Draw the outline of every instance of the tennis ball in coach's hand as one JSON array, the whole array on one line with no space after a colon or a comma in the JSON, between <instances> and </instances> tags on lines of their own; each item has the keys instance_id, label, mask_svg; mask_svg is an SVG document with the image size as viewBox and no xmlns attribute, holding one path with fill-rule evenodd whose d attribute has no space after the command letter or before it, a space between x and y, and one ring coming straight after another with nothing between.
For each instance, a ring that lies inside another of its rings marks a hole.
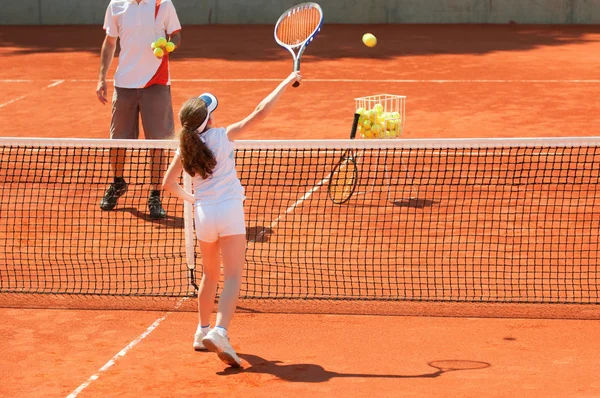
<instances>
[{"instance_id":1,"label":"tennis ball in coach's hand","mask_svg":"<svg viewBox=\"0 0 600 398\"><path fill-rule=\"evenodd\" d=\"M175 44L171 42L168 42L165 47L166 51L170 53L174 51L175 49Z\"/></svg>"},{"instance_id":2,"label":"tennis ball in coach's hand","mask_svg":"<svg viewBox=\"0 0 600 398\"><path fill-rule=\"evenodd\" d=\"M167 44L167 40L163 37L160 38L155 41L157 47L164 48Z\"/></svg>"},{"instance_id":3,"label":"tennis ball in coach's hand","mask_svg":"<svg viewBox=\"0 0 600 398\"><path fill-rule=\"evenodd\" d=\"M155 48L153 52L154 52L154 55L158 58L162 58L164 55L164 50L160 48Z\"/></svg>"},{"instance_id":4,"label":"tennis ball in coach's hand","mask_svg":"<svg viewBox=\"0 0 600 398\"><path fill-rule=\"evenodd\" d=\"M366 33L365 35L364 33L362 40L365 45L369 47L375 47L377 43L377 39L374 35L370 33Z\"/></svg>"}]
</instances>

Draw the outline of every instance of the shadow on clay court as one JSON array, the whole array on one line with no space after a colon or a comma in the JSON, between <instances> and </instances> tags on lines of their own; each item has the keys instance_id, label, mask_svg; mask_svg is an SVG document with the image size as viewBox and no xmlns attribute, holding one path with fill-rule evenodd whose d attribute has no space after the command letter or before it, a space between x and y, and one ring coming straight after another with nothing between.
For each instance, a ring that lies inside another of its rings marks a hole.
<instances>
[{"instance_id":1,"label":"shadow on clay court","mask_svg":"<svg viewBox=\"0 0 600 398\"><path fill-rule=\"evenodd\" d=\"M554 26L532 25L420 25L343 25L325 24L323 30L307 50L304 61L346 58L373 59L389 59L398 57L446 54L485 54L501 51L521 51L544 47L583 43L590 41L583 36L593 33L600 33L600 26L588 25L568 25ZM183 46L171 57L174 62L196 59L207 59L278 61L290 59L290 54L276 44L273 38L273 25L186 25L182 29ZM7 56L40 53L74 53L78 52L93 53L99 57L104 34L102 26L81 25L77 26L0 26L0 47L9 49L2 55ZM362 45L361 36L367 30L376 35L380 44L372 49Z\"/></svg>"},{"instance_id":2,"label":"shadow on clay court","mask_svg":"<svg viewBox=\"0 0 600 398\"><path fill-rule=\"evenodd\" d=\"M422 209L432 207L438 203L440 203L432 200L413 198L409 199L394 201L393 204L394 206L403 208L407 208Z\"/></svg>"},{"instance_id":3,"label":"shadow on clay court","mask_svg":"<svg viewBox=\"0 0 600 398\"><path fill-rule=\"evenodd\" d=\"M228 368L216 374L224 376L235 374L244 373L270 374L282 380L292 382L303 382L318 383L330 381L333 378L373 378L396 379L429 378L435 378L441 376L445 373L452 371L479 370L491 367L491 363L466 360L443 360L431 361L427 365L431 367L433 371L427 373L413 374L373 374L351 373L340 373L326 370L322 366L315 364L284 364L280 361L274 360L267 360L256 355L246 354L238 355L249 364L241 368Z\"/></svg>"},{"instance_id":4,"label":"shadow on clay court","mask_svg":"<svg viewBox=\"0 0 600 398\"><path fill-rule=\"evenodd\" d=\"M111 211L116 212L125 212L129 213L133 216L140 219L154 224L159 225L163 228L182 229L184 228L184 219L181 217L177 217L167 214L166 218L162 219L151 219L149 213L143 212L137 209L127 207L129 208L118 208Z\"/></svg>"}]
</instances>

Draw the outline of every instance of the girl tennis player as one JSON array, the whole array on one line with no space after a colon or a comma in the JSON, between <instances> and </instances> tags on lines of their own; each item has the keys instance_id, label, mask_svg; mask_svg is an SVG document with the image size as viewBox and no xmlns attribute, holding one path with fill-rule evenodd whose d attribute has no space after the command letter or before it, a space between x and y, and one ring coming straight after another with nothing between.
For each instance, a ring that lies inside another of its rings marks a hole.
<instances>
[{"instance_id":1,"label":"girl tennis player","mask_svg":"<svg viewBox=\"0 0 600 398\"><path fill-rule=\"evenodd\" d=\"M213 113L218 105L216 97L208 93L203 94L184 103L179 113L182 129L180 133L180 144L163 180L163 188L180 198L194 204L195 226L203 261L203 275L199 289L198 301L200 322L194 338L194 349L199 350L207 349L217 353L219 358L228 365L239 367L242 362L230 344L227 329L235 311L241 284L242 272L245 261L246 233L243 203L245 192L236 174L233 141L243 133L255 126L269 114L282 93L292 84L302 79L298 72L293 72L270 94L264 99L250 115L241 121L224 128L214 127ZM210 329L210 317L213 309L217 286L220 276L220 255L223 262L224 284L219 301L215 328ZM179 184L179 177L184 169L193 178L194 194L186 192Z\"/></svg>"}]
</instances>

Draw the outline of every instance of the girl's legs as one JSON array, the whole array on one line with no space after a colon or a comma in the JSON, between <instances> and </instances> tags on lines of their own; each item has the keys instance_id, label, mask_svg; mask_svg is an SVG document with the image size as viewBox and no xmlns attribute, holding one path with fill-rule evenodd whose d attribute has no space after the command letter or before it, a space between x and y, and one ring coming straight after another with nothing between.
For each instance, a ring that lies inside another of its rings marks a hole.
<instances>
[{"instance_id":1,"label":"girl's legs","mask_svg":"<svg viewBox=\"0 0 600 398\"><path fill-rule=\"evenodd\" d=\"M232 235L221 237L219 240L223 262L224 284L219 300L216 326L222 328L227 329L235 312L241 284L243 267L245 263L246 239L246 235Z\"/></svg>"},{"instance_id":2,"label":"girl's legs","mask_svg":"<svg viewBox=\"0 0 600 398\"><path fill-rule=\"evenodd\" d=\"M201 327L210 325L210 317L214 306L216 291L220 276L220 268L219 241L210 243L199 241L203 262L203 276L199 287L198 300L198 307L200 323Z\"/></svg>"}]
</instances>

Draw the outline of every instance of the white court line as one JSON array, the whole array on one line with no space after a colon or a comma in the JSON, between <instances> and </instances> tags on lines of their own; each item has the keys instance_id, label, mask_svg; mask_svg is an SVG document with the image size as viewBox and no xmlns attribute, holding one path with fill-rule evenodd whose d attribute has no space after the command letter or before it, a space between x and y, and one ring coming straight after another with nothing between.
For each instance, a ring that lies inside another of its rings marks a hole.
<instances>
[{"instance_id":1,"label":"white court line","mask_svg":"<svg viewBox=\"0 0 600 398\"><path fill-rule=\"evenodd\" d=\"M555 79L309 79L305 78L302 82L341 83L403 83L407 84L418 83L424 84L433 83L442 84L465 83L479 83L483 84L488 83L500 84L515 83L532 84L536 83L551 84L596 84L600 83L600 79L567 79L563 80ZM217 82L280 82L282 78L236 78L222 79L207 78L203 79L172 79L172 82L202 82L204 83ZM82 83L96 83L97 79L65 79L61 80L53 79L61 82ZM4 80L0 79L0 83L29 82L33 82L36 80ZM112 78L106 81L113 82Z\"/></svg>"},{"instance_id":2,"label":"white court line","mask_svg":"<svg viewBox=\"0 0 600 398\"><path fill-rule=\"evenodd\" d=\"M106 371L116 363L116 361L123 357L133 348L157 328L172 312L171 311L155 321L139 336L120 351L103 366L93 375L89 377L87 381L82 384L70 394L66 398L74 398L92 383L98 379L102 373ZM184 297L175 306L174 310L177 310L188 297Z\"/></svg>"},{"instance_id":3,"label":"white court line","mask_svg":"<svg viewBox=\"0 0 600 398\"><path fill-rule=\"evenodd\" d=\"M325 178L310 190L302 197L291 206L281 215L277 218L271 223L270 228L272 228L278 224L281 219L291 212L298 206L310 197L314 193L323 185L329 181L331 174Z\"/></svg>"},{"instance_id":4,"label":"white court line","mask_svg":"<svg viewBox=\"0 0 600 398\"><path fill-rule=\"evenodd\" d=\"M28 80L22 79L0 79L0 82L5 83L29 83L34 82L34 80L26 79ZM51 79L54 80L56 79Z\"/></svg>"},{"instance_id":5,"label":"white court line","mask_svg":"<svg viewBox=\"0 0 600 398\"><path fill-rule=\"evenodd\" d=\"M28 93L17 98L11 100L7 102L0 104L0 108L2 108L13 103L23 99L32 94ZM57 86L65 82L65 80L57 80L43 88L39 91L43 90Z\"/></svg>"},{"instance_id":6,"label":"white court line","mask_svg":"<svg viewBox=\"0 0 600 398\"><path fill-rule=\"evenodd\" d=\"M23 95L19 97L4 103L0 104L0 108L2 108L13 103L18 101L27 97L27 95Z\"/></svg>"},{"instance_id":7,"label":"white court line","mask_svg":"<svg viewBox=\"0 0 600 398\"><path fill-rule=\"evenodd\" d=\"M282 214L273 221L271 223L268 229L264 228L258 235L255 241L263 240L262 239L267 232L267 231L271 230L276 226L277 226L281 219L290 213L297 207L305 201L322 186L330 180L332 173L331 173L316 185L311 189L305 193L302 197L293 204Z\"/></svg>"}]
</instances>

